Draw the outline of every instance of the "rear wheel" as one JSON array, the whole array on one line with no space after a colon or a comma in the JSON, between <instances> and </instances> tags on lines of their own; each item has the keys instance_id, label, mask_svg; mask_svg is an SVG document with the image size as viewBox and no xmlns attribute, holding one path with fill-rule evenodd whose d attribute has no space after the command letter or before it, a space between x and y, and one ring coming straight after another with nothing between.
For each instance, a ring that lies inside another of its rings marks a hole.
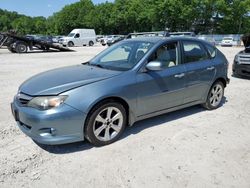
<instances>
[{"instance_id":1,"label":"rear wheel","mask_svg":"<svg viewBox=\"0 0 250 188\"><path fill-rule=\"evenodd\" d=\"M222 101L224 94L224 84L220 81L218 81L214 83L210 89L210 90L207 97L206 103L203 104L203 107L209 110L212 110L218 108Z\"/></svg>"},{"instance_id":2,"label":"rear wheel","mask_svg":"<svg viewBox=\"0 0 250 188\"><path fill-rule=\"evenodd\" d=\"M28 48L26 44L23 42L17 42L16 44L15 51L18 53L26 53Z\"/></svg>"},{"instance_id":3,"label":"rear wheel","mask_svg":"<svg viewBox=\"0 0 250 188\"><path fill-rule=\"evenodd\" d=\"M71 41L67 43L69 44L68 45L69 47L73 47L74 45L75 44Z\"/></svg>"},{"instance_id":4,"label":"rear wheel","mask_svg":"<svg viewBox=\"0 0 250 188\"><path fill-rule=\"evenodd\" d=\"M93 41L89 41L89 46L93 46L94 44L94 42Z\"/></svg>"},{"instance_id":5,"label":"rear wheel","mask_svg":"<svg viewBox=\"0 0 250 188\"><path fill-rule=\"evenodd\" d=\"M119 103L113 102L107 102L96 106L90 113L90 116L87 118L85 128L85 135L89 142L96 146L101 146L113 143L114 142L118 139L123 132L125 128L127 121L126 111L123 106Z\"/></svg>"}]
</instances>

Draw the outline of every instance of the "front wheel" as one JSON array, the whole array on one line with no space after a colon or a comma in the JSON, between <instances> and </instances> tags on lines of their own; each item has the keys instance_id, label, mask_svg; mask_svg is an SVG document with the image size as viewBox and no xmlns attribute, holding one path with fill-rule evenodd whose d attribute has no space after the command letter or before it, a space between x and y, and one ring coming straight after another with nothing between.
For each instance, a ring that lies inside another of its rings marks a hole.
<instances>
[{"instance_id":1,"label":"front wheel","mask_svg":"<svg viewBox=\"0 0 250 188\"><path fill-rule=\"evenodd\" d=\"M7 45L9 46L7 47L10 52L15 53L16 53L15 48L14 50L12 43L11 45Z\"/></svg>"},{"instance_id":2,"label":"front wheel","mask_svg":"<svg viewBox=\"0 0 250 188\"><path fill-rule=\"evenodd\" d=\"M108 102L96 106L90 113L90 114L86 121L85 128L85 137L87 138L89 142L96 146L101 146L113 143L114 142L118 139L123 132L127 123L127 120L126 111L123 106L119 103L113 102Z\"/></svg>"},{"instance_id":3,"label":"front wheel","mask_svg":"<svg viewBox=\"0 0 250 188\"><path fill-rule=\"evenodd\" d=\"M68 47L73 47L74 45L75 44L71 41L69 42L68 43Z\"/></svg>"},{"instance_id":4,"label":"front wheel","mask_svg":"<svg viewBox=\"0 0 250 188\"><path fill-rule=\"evenodd\" d=\"M203 107L209 110L212 110L218 108L222 101L224 94L224 84L220 81L218 81L214 83L210 89L210 90L207 97L206 103L203 104Z\"/></svg>"}]
</instances>

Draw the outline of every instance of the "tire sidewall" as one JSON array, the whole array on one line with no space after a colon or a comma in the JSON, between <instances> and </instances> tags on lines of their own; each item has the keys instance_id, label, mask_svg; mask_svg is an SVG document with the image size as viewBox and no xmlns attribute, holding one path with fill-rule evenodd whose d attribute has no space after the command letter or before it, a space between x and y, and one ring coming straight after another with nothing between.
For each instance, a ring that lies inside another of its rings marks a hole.
<instances>
[{"instance_id":1,"label":"tire sidewall","mask_svg":"<svg viewBox=\"0 0 250 188\"><path fill-rule=\"evenodd\" d=\"M93 40L92 42L91 40L89 43L89 46L93 46L94 44Z\"/></svg>"},{"instance_id":2,"label":"tire sidewall","mask_svg":"<svg viewBox=\"0 0 250 188\"><path fill-rule=\"evenodd\" d=\"M17 43L16 46L15 51L18 53L26 53L27 51L27 45L24 43ZM21 51L20 50L21 46L24 46L25 48L25 50Z\"/></svg>"},{"instance_id":3,"label":"tire sidewall","mask_svg":"<svg viewBox=\"0 0 250 188\"><path fill-rule=\"evenodd\" d=\"M123 133L127 123L127 116L125 108L119 103L113 102L106 102L108 103L103 103L99 105L98 105L92 110L91 111L88 118L86 119L85 130L84 132L85 136L89 142L96 146L102 146L110 144L114 142L119 139L119 138L122 134ZM113 107L117 108L121 111L123 118L123 123L120 132L114 138L109 141L101 141L95 137L93 130L94 123L96 116L104 109L108 107Z\"/></svg>"},{"instance_id":4,"label":"tire sidewall","mask_svg":"<svg viewBox=\"0 0 250 188\"><path fill-rule=\"evenodd\" d=\"M73 47L74 45L75 44L71 41L69 41L68 44L69 47Z\"/></svg>"},{"instance_id":5,"label":"tire sidewall","mask_svg":"<svg viewBox=\"0 0 250 188\"><path fill-rule=\"evenodd\" d=\"M214 83L210 89L207 97L206 104L206 108L210 110L216 109L220 106L223 99L224 93L224 88L225 88L223 83L220 81L218 81ZM222 98L220 102L217 106L213 106L211 105L210 98L211 92L215 85L219 85L217 84L221 85L222 89L223 89Z\"/></svg>"}]
</instances>

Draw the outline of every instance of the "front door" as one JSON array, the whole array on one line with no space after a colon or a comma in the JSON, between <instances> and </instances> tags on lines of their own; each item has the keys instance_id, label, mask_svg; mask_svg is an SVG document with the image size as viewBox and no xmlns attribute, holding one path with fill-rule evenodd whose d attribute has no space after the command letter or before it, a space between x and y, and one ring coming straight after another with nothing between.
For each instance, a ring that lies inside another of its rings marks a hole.
<instances>
[{"instance_id":1,"label":"front door","mask_svg":"<svg viewBox=\"0 0 250 188\"><path fill-rule=\"evenodd\" d=\"M82 46L81 43L80 36L81 38L80 33L76 33L74 37L74 42L75 46Z\"/></svg>"},{"instance_id":2,"label":"front door","mask_svg":"<svg viewBox=\"0 0 250 188\"><path fill-rule=\"evenodd\" d=\"M136 115L139 116L148 115L155 112L159 112L166 109L181 105L183 102L183 91L185 88L185 65L181 64L180 57L180 46L178 42L172 42L161 46L152 54L148 61L149 62L154 61L161 62L162 66L162 70L158 71L152 71L148 70L137 74L137 92L138 98L137 103L138 109Z\"/></svg>"}]
</instances>

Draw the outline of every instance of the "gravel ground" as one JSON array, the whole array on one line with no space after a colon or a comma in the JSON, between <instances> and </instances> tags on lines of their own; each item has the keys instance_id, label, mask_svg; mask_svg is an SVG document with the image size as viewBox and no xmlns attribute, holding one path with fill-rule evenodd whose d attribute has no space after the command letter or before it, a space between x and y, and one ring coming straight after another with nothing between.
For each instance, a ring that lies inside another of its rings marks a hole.
<instances>
[{"instance_id":1,"label":"gravel ground","mask_svg":"<svg viewBox=\"0 0 250 188\"><path fill-rule=\"evenodd\" d=\"M104 49L102 46L75 48L76 52L44 53L11 54L5 49L0 49L0 145L0 188L19 187L105 187L111 188L126 187L230 187L250 187L250 126L249 122L250 116L250 80L231 77L231 67L234 56L242 48L220 48L227 57L230 63L230 70L229 75L231 82L225 92L226 99L223 106L213 111L207 111L199 106L192 107L142 121L127 129L121 139L115 143L104 147L96 148L85 142L76 143L58 146L39 146L19 131L11 114L10 103L17 91L18 86L29 77L37 73L54 68L82 63Z\"/></svg>"}]
</instances>

